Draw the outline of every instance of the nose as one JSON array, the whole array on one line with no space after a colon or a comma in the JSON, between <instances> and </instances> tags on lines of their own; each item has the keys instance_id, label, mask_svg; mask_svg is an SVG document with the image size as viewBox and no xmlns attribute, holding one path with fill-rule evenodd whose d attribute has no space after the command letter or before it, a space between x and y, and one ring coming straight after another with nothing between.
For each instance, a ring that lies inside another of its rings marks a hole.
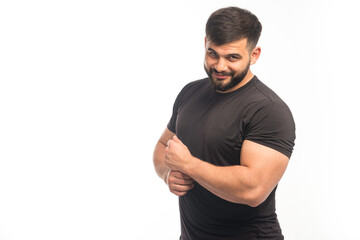
<instances>
[{"instance_id":1,"label":"nose","mask_svg":"<svg viewBox=\"0 0 360 240\"><path fill-rule=\"evenodd\" d=\"M215 67L215 68L218 72L222 72L226 71L227 67L227 66L224 59L220 58L219 58L217 63Z\"/></svg>"}]
</instances>

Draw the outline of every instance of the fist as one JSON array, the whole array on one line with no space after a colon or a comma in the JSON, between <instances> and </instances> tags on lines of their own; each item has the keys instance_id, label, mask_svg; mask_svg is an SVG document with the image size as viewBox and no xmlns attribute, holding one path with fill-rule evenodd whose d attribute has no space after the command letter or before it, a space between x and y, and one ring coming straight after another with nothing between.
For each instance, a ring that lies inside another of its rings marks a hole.
<instances>
[{"instance_id":1,"label":"fist","mask_svg":"<svg viewBox=\"0 0 360 240\"><path fill-rule=\"evenodd\" d=\"M180 140L175 134L173 138L168 141L167 146L165 150L165 159L164 163L172 170L178 171L181 172L186 172L187 167L191 162L192 155L188 149Z\"/></svg>"},{"instance_id":2,"label":"fist","mask_svg":"<svg viewBox=\"0 0 360 240\"><path fill-rule=\"evenodd\" d=\"M181 196L183 196L190 190L194 187L194 181L192 178L185 174L177 171L173 171L171 169L166 180L168 186L170 191L171 192L176 195L180 197Z\"/></svg>"}]
</instances>

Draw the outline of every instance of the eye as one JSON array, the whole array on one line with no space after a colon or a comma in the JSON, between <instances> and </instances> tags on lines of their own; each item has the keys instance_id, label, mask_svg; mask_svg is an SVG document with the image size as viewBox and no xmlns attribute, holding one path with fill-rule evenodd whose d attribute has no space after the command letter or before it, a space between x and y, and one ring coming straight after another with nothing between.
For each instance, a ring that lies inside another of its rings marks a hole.
<instances>
[{"instance_id":1,"label":"eye","mask_svg":"<svg viewBox=\"0 0 360 240\"><path fill-rule=\"evenodd\" d=\"M217 57L217 53L212 51L208 51L208 55L212 57Z\"/></svg>"},{"instance_id":2,"label":"eye","mask_svg":"<svg viewBox=\"0 0 360 240\"><path fill-rule=\"evenodd\" d=\"M240 59L239 57L235 55L232 55L228 58L232 61L236 61Z\"/></svg>"}]
</instances>

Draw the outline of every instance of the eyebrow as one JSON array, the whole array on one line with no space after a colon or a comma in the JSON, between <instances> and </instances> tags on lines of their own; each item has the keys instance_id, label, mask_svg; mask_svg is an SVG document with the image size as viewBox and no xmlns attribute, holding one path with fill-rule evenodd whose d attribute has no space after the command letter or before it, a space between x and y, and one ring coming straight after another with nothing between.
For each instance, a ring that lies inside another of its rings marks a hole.
<instances>
[{"instance_id":1,"label":"eyebrow","mask_svg":"<svg viewBox=\"0 0 360 240\"><path fill-rule=\"evenodd\" d=\"M240 54L236 53L229 53L231 54L227 54L226 57L235 56L239 58L243 58L242 57ZM207 50L208 51L212 51L216 53L217 53L215 50L209 47Z\"/></svg>"}]
</instances>

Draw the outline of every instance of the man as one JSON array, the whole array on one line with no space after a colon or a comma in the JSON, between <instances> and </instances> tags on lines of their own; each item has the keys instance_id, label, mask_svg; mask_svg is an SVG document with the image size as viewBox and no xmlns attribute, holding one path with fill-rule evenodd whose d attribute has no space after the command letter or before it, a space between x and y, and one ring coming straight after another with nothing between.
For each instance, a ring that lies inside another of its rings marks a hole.
<instances>
[{"instance_id":1,"label":"man","mask_svg":"<svg viewBox=\"0 0 360 240\"><path fill-rule=\"evenodd\" d=\"M179 94L174 104L173 114L154 151L154 164L156 172L167 184L171 192L179 196L181 223L181 240L221 240L284 239L275 211L275 192L279 181L284 173L293 149L295 137L295 126L292 115L286 104L251 72L250 65L256 64L262 50L257 45L262 27L256 16L246 10L235 7L230 7L218 10L211 15L206 25L205 51L205 68L208 78L189 83Z\"/></svg>"}]
</instances>

